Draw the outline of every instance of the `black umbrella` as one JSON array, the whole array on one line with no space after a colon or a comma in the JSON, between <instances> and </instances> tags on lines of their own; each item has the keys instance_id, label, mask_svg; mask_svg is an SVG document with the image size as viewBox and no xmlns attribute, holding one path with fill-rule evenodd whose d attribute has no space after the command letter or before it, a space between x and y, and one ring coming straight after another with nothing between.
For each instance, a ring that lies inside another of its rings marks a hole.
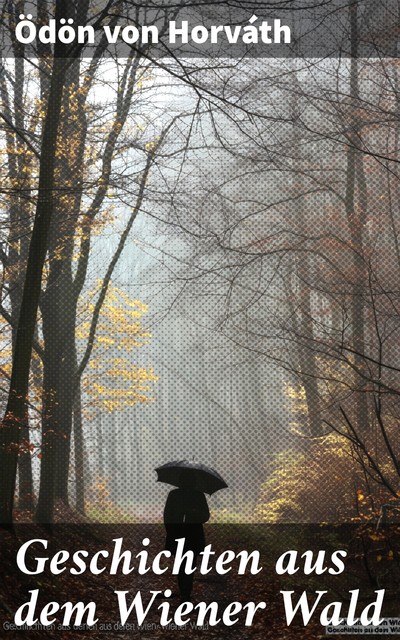
<instances>
[{"instance_id":1,"label":"black umbrella","mask_svg":"<svg viewBox=\"0 0 400 640\"><path fill-rule=\"evenodd\" d=\"M158 475L157 481L164 482L179 487L183 486L197 490L211 495L211 494L228 486L222 477L216 470L201 463L189 462L185 460L179 461L171 461L155 469Z\"/></svg>"}]
</instances>

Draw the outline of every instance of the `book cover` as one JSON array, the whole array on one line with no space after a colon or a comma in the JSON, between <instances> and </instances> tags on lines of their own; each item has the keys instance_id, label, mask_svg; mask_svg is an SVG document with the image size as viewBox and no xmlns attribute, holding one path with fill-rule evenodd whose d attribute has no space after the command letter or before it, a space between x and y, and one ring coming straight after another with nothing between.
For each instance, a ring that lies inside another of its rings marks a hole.
<instances>
[{"instance_id":1,"label":"book cover","mask_svg":"<svg viewBox=\"0 0 400 640\"><path fill-rule=\"evenodd\" d=\"M318 638L327 635L398 634L399 496L399 138L398 3L393 0L276 0L269 2L134 2L130 0L12 0L2 5L0 90L1 208L1 381L0 476L1 572L0 603L2 638L157 637Z\"/></svg>"}]
</instances>

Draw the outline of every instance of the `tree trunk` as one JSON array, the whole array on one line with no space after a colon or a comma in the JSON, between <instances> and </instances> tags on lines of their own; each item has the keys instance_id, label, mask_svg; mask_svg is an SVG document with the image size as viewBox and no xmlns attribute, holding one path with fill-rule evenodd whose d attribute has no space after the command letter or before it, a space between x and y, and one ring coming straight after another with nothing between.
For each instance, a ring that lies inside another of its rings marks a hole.
<instances>
[{"instance_id":1,"label":"tree trunk","mask_svg":"<svg viewBox=\"0 0 400 640\"><path fill-rule=\"evenodd\" d=\"M57 156L57 172L63 186L63 195L59 199L54 212L49 241L49 272L46 290L43 294L41 304L45 350L44 362L42 445L42 456L39 498L36 519L41 522L52 522L54 501L58 499L68 505L68 487L76 366L75 343L75 331L77 300L75 293L72 269L75 230L78 218L70 213L80 211L82 193L80 187L84 163L83 161L86 131L86 121L83 108L79 101L80 60L76 59L70 64L65 80L62 112L61 141L68 140L68 148L62 146ZM73 114L77 112L81 115L77 118Z\"/></svg>"},{"instance_id":2,"label":"tree trunk","mask_svg":"<svg viewBox=\"0 0 400 640\"><path fill-rule=\"evenodd\" d=\"M80 385L76 393L74 404L74 442L75 464L75 477L76 499L76 508L83 513L85 512L85 493L84 470L84 444L82 418L81 395Z\"/></svg>"},{"instance_id":3,"label":"tree trunk","mask_svg":"<svg viewBox=\"0 0 400 640\"><path fill-rule=\"evenodd\" d=\"M6 525L12 525L12 516L21 428L27 428L28 424L27 402L31 354L42 280L42 273L48 246L48 237L53 207L53 195L55 183L55 158L66 64L66 60L61 57L58 47L53 62L52 76L42 137L37 206L30 244L27 266L13 356L11 380L8 400L0 432L0 522ZM63 3L57 3L56 17L60 18L60 11L64 12Z\"/></svg>"},{"instance_id":4,"label":"tree trunk","mask_svg":"<svg viewBox=\"0 0 400 640\"><path fill-rule=\"evenodd\" d=\"M18 508L23 511L27 510L33 512L34 510L34 497L33 480L31 454L28 449L20 453L18 464L19 480L19 491Z\"/></svg>"},{"instance_id":5,"label":"tree trunk","mask_svg":"<svg viewBox=\"0 0 400 640\"><path fill-rule=\"evenodd\" d=\"M353 0L350 7L351 41L352 45L350 71L351 122L347 155L345 205L347 218L350 230L353 256L353 263L351 289L352 313L352 348L354 352L354 363L357 371L354 375L354 382L356 397L357 424L364 432L368 427L369 422L367 396L364 390L366 382L363 373L366 364L364 359L365 345L364 314L364 297L366 274L366 270L364 258L363 232L367 211L367 204L366 183L363 168L363 159L358 150L360 122L356 112L359 106L358 49L358 28L357 3ZM356 207L356 192L357 182L358 186L358 207Z\"/></svg>"}]
</instances>

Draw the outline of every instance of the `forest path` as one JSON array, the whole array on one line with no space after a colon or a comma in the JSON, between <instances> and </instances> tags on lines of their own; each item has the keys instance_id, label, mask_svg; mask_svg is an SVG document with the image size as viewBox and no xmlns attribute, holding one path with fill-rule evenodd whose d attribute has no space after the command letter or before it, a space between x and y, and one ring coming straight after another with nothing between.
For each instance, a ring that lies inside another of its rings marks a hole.
<instances>
[{"instance_id":1,"label":"forest path","mask_svg":"<svg viewBox=\"0 0 400 640\"><path fill-rule=\"evenodd\" d=\"M267 638L282 640L290 638L305 638L316 639L325 636L324 629L319 625L318 614L306 628L297 620L287 628L281 593L282 582L269 563L268 553L262 554L264 565L260 572L253 575L248 571L243 575L237 575L238 561L232 561L232 570L225 575L219 575L210 559L211 570L207 575L195 574L192 598L196 609L186 614L190 619L186 626L180 627L173 615L180 604L176 575L171 575L172 560L161 559L161 566L169 564L169 571L161 575L155 575L151 569L142 575L137 569L141 551L148 567L152 565L154 557L164 549L164 530L162 525L147 524L121 525L56 525L51 538L44 529L37 526L20 524L16 529L17 537L2 531L2 551L0 562L2 581L0 588L0 618L1 638L35 640L39 638L54 638L61 639L80 638L89 640L171 638L201 638L205 640L231 638L261 640ZM15 611L29 599L29 590L40 590L35 614L36 618L44 606L53 600L60 604L68 602L95 602L98 621L92 628L70 629L58 626L61 619L58 612L54 628L34 628L22 631L12 628ZM87 569L80 575L71 574L69 569L77 565L67 562L65 571L57 575L46 573L29 576L18 570L14 561L22 542L36 538L48 539L47 550L39 542L31 551L28 563L30 567L37 557L52 557L61 549L69 550L71 555L78 550L87 550L86 563L97 553L99 568L107 567L96 576ZM241 550L253 551L258 546L252 530L243 525L243 529L226 525L216 525L207 529L207 543L211 544L216 558L227 549L232 549L236 554ZM202 602L215 604L218 619L233 601L238 603L237 623L227 627L224 623L197 625L197 605ZM121 627L119 597L126 600L128 608L139 592L145 610L155 591L160 592L150 608L142 625L138 625L135 614L130 614L126 627ZM119 543L119 553L128 552L134 570L125 576L122 572L120 564L115 575L110 574L111 557ZM251 603L266 602L265 609L256 611L252 625L245 626L247 608L242 608ZM171 622L163 627L160 618L163 608ZM165 596L164 591L172 589L172 595ZM100 552L108 552L107 561ZM314 587L310 587L310 593L314 594ZM117 591L127 593L118 596Z\"/></svg>"}]
</instances>

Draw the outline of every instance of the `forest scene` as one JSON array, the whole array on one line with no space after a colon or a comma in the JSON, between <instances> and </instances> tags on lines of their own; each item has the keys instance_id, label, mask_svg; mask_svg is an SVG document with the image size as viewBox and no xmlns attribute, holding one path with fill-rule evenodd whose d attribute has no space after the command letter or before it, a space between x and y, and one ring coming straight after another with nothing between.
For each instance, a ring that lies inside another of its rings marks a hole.
<instances>
[{"instance_id":1,"label":"forest scene","mask_svg":"<svg viewBox=\"0 0 400 640\"><path fill-rule=\"evenodd\" d=\"M2 545L1 572L7 579L0 595L1 618L9 620L37 579L15 573L15 553L25 539L50 536L54 548L105 548L122 530L137 551L147 536L154 551L164 548L163 510L171 486L158 481L155 469L171 460L203 463L218 471L228 487L207 496L209 515L205 537L220 549L262 549L272 566L260 579L247 576L229 586L215 572L198 584L197 599L207 590L219 602L232 600L235 589L273 599L280 588L271 560L287 549L347 549L350 574L334 583L338 594L363 586L370 601L375 589L387 589L387 615L398 614L400 474L399 404L400 388L400 71L397 51L399 8L396 0L334 0L297 2L135 3L128 0L12 0L1 7L1 28L14 35L19 19L42 26L68 17L99 30L127 21L143 24L177 18L182 8L200 12L205 25L214 4L227 24L250 24L249 18L273 15L292 25L292 45L288 54L243 55L208 51L185 56L176 49L153 56L150 43L119 50L100 36L89 58L83 46L35 41L30 49L13 37L3 51L0 74L1 231L0 376L0 518ZM244 630L251 637L319 637L319 623L287 629L281 601L268 611L268 618ZM308 21L337 20L333 50L302 51L300 8ZM76 590L70 575L44 581L47 592ZM95 591L107 612L110 584L99 579L81 588ZM242 633L242 629L207 629L211 638ZM26 637L39 638L46 632L31 630ZM164 637L162 629L139 635ZM73 637L66 630L53 637Z\"/></svg>"}]
</instances>

